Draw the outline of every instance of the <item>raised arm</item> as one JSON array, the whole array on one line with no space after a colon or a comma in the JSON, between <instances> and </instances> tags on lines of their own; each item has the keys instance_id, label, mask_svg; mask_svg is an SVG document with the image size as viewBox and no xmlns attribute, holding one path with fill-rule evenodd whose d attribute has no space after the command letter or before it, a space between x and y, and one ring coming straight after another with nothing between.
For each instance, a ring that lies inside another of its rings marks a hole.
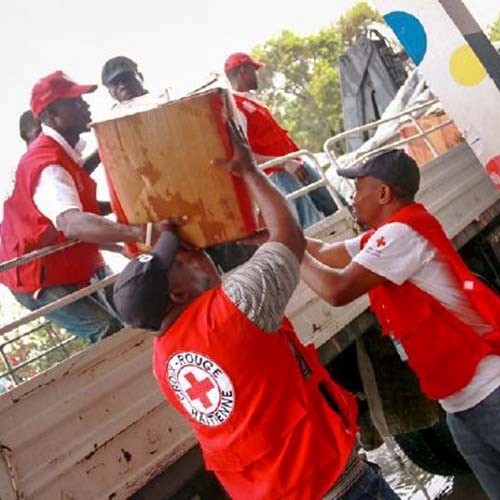
<instances>
[{"instance_id":1,"label":"raised arm","mask_svg":"<svg viewBox=\"0 0 500 500\"><path fill-rule=\"evenodd\" d=\"M277 190L263 173L259 171L243 133L231 121L230 129L235 149L234 157L231 161L215 160L214 164L225 167L243 179L252 197L257 203L261 210L262 216L269 233L269 241L279 242L287 246L301 261L305 248L305 239L301 227L293 215L288 202L281 193Z\"/></svg>"}]
</instances>

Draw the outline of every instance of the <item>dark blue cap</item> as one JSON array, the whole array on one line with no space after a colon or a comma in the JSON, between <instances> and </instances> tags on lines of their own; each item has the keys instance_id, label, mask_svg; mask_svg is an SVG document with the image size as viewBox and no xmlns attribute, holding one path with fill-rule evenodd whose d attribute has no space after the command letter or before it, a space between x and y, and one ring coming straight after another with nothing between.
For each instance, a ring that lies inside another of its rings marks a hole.
<instances>
[{"instance_id":1,"label":"dark blue cap","mask_svg":"<svg viewBox=\"0 0 500 500\"><path fill-rule=\"evenodd\" d=\"M420 182L420 173L417 162L401 149L391 149L369 158L353 166L345 168L341 168L337 170L338 175L351 179L368 176L378 179L401 190L406 194L413 195L418 191Z\"/></svg>"},{"instance_id":2,"label":"dark blue cap","mask_svg":"<svg viewBox=\"0 0 500 500\"><path fill-rule=\"evenodd\" d=\"M162 234L150 253L143 254L130 261L119 276L114 286L113 298L117 310L123 320L132 327L154 330L158 330L166 314L169 291L168 271L172 265L179 247L178 237L172 232L168 231Z\"/></svg>"}]
</instances>

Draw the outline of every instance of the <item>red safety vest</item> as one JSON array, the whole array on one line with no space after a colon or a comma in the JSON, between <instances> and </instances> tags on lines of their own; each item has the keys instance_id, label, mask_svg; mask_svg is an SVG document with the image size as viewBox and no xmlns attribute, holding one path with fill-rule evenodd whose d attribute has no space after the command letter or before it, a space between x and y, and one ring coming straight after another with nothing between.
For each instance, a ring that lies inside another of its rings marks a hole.
<instances>
[{"instance_id":1,"label":"red safety vest","mask_svg":"<svg viewBox=\"0 0 500 500\"><path fill-rule=\"evenodd\" d=\"M219 287L205 293L191 304L163 335L155 339L153 359L154 372L161 390L170 402L190 423L200 443L207 469L214 471L230 496L237 499L320 499L334 484L342 473L353 448L355 439L357 406L353 396L335 384L319 361L313 346L305 347L299 342L290 323L286 319L278 332L267 333L255 326L227 297ZM293 350L298 351L312 371L312 375L304 378ZM339 410L333 411L318 388L321 383Z\"/></svg>"},{"instance_id":2,"label":"red safety vest","mask_svg":"<svg viewBox=\"0 0 500 500\"><path fill-rule=\"evenodd\" d=\"M67 241L64 235L54 227L50 220L40 213L33 201L34 192L42 170L49 165L54 164L61 166L71 175L79 192L79 196L84 211L99 214L96 196L96 185L85 170L73 161L59 144L51 138L41 134L22 157L16 172L14 191L4 204L4 218L0 231L1 240L0 251L0 261L7 261L43 247ZM15 292L29 293L48 286L71 284L84 285L103 263L97 244L80 244L0 273L0 282Z\"/></svg>"},{"instance_id":3,"label":"red safety vest","mask_svg":"<svg viewBox=\"0 0 500 500\"><path fill-rule=\"evenodd\" d=\"M235 93L234 96L237 106L247 119L247 134L249 143L253 152L263 155L270 156L282 156L299 150L298 146L290 137L287 130L283 129L276 120L267 107L251 99ZM282 167L276 166L264 170L267 175L279 171L283 171Z\"/></svg>"},{"instance_id":4,"label":"red safety vest","mask_svg":"<svg viewBox=\"0 0 500 500\"><path fill-rule=\"evenodd\" d=\"M440 224L421 204L413 203L402 208L383 223L399 222L408 225L430 243L447 263L459 282L463 284L463 291L469 299L471 307L492 327L492 332L482 336L461 321L434 298L408 281L399 286L390 282L386 282L369 292L371 306L381 325L384 334L392 336L400 341L407 354L409 364L418 376L422 390L431 399L443 399L464 388L472 379L479 363L485 356L492 354L500 355L500 300L497 294L491 290L472 274L445 234ZM369 240L374 231L369 231L362 240L362 247Z\"/></svg>"}]
</instances>

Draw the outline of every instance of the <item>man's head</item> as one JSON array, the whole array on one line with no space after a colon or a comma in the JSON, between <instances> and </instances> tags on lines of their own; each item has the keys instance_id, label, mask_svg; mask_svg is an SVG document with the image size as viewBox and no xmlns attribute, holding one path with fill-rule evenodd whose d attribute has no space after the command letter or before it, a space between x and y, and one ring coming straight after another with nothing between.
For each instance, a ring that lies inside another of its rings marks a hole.
<instances>
[{"instance_id":1,"label":"man's head","mask_svg":"<svg viewBox=\"0 0 500 500\"><path fill-rule=\"evenodd\" d=\"M64 135L68 133L77 135L88 130L91 119L88 104L81 98L83 94L95 92L97 85L79 85L61 71L56 71L39 80L32 89L31 100L31 109L35 117L39 118L42 122L56 129Z\"/></svg>"},{"instance_id":2,"label":"man's head","mask_svg":"<svg viewBox=\"0 0 500 500\"><path fill-rule=\"evenodd\" d=\"M233 89L242 92L246 92L250 90L256 90L258 87L257 74L257 70L264 66L264 64L256 60L246 53L238 52L230 55L226 60L224 66L225 73L230 82Z\"/></svg>"},{"instance_id":3,"label":"man's head","mask_svg":"<svg viewBox=\"0 0 500 500\"><path fill-rule=\"evenodd\" d=\"M37 117L34 116L31 110L27 110L20 116L19 123L19 131L21 137L25 142L28 147L38 136L41 132L41 124Z\"/></svg>"},{"instance_id":4,"label":"man's head","mask_svg":"<svg viewBox=\"0 0 500 500\"><path fill-rule=\"evenodd\" d=\"M118 311L124 321L134 327L155 330L159 330L164 319L177 315L202 293L216 286L221 282L214 265L206 254L201 251L179 250L179 242L174 233L167 231L160 236L152 251L148 254L144 254L130 261L120 275L114 287L114 301Z\"/></svg>"},{"instance_id":5,"label":"man's head","mask_svg":"<svg viewBox=\"0 0 500 500\"><path fill-rule=\"evenodd\" d=\"M107 61L103 66L101 74L102 83L108 90L111 96L116 100L121 103L148 93L144 88L142 75L138 70L137 64L132 60L124 56L117 56Z\"/></svg>"},{"instance_id":6,"label":"man's head","mask_svg":"<svg viewBox=\"0 0 500 500\"><path fill-rule=\"evenodd\" d=\"M420 171L415 161L402 150L394 149L380 154L351 167L340 169L336 172L341 176L355 179L356 189L354 197L354 206L358 221L366 227L375 227L379 225L403 205L413 202L420 185Z\"/></svg>"}]
</instances>

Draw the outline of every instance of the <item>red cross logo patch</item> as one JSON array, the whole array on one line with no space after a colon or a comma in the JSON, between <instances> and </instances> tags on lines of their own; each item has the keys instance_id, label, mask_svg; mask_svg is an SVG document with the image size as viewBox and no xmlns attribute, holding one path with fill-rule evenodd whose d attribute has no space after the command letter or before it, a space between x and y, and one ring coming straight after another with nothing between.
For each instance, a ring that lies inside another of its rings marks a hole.
<instances>
[{"instance_id":1,"label":"red cross logo patch","mask_svg":"<svg viewBox=\"0 0 500 500\"><path fill-rule=\"evenodd\" d=\"M376 240L376 244L377 248L384 247L386 244L386 242L383 236L382 236Z\"/></svg>"},{"instance_id":2,"label":"red cross logo patch","mask_svg":"<svg viewBox=\"0 0 500 500\"><path fill-rule=\"evenodd\" d=\"M205 355L193 352L181 352L173 355L168 361L166 367L166 380L190 416L203 425L212 426L220 425L227 420L233 411L235 398L233 385L229 377L221 367Z\"/></svg>"}]
</instances>

